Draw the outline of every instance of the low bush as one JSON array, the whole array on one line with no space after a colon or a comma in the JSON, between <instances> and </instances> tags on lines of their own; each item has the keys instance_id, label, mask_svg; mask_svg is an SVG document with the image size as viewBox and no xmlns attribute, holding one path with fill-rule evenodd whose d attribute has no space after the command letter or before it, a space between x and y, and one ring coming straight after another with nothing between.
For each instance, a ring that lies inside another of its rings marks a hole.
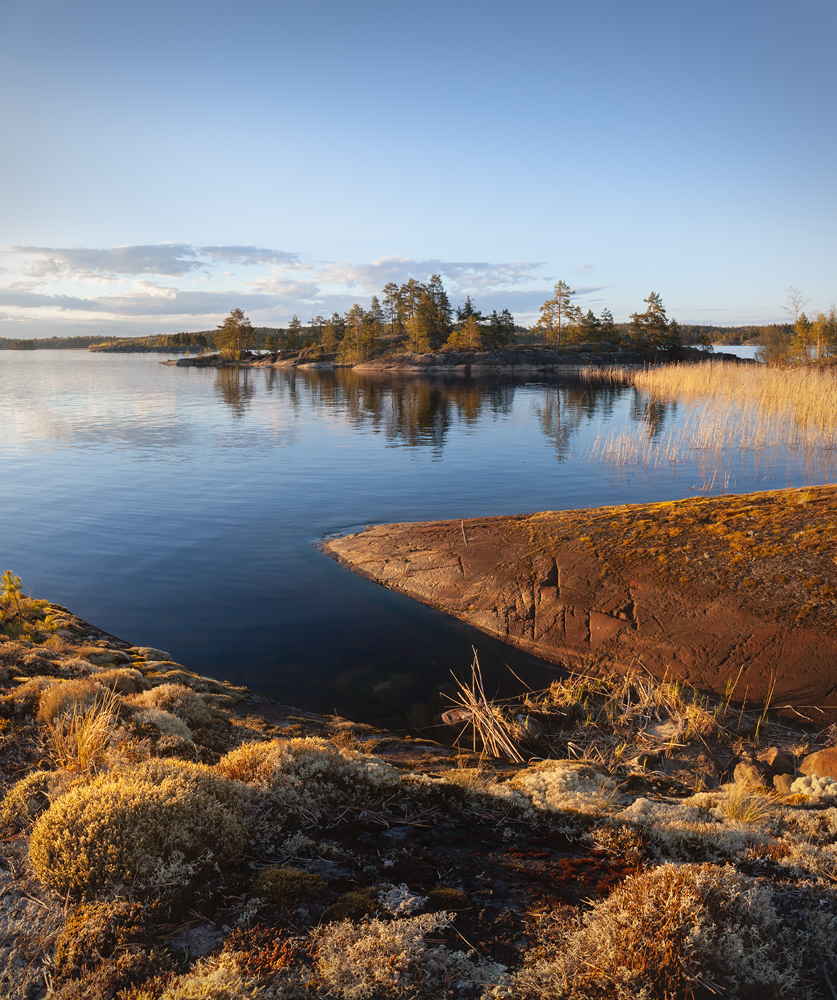
<instances>
[{"instance_id":1,"label":"low bush","mask_svg":"<svg viewBox=\"0 0 837 1000\"><path fill-rule=\"evenodd\" d=\"M738 874L733 868L706 864L664 865L631 878L583 918L582 927L550 953L534 955L517 979L526 996L555 1000L560 998L639 997L658 1000L696 1000L724 990L740 999L791 996L799 983L800 950L793 946L794 937L778 918L770 886Z\"/></svg>"},{"instance_id":2,"label":"low bush","mask_svg":"<svg viewBox=\"0 0 837 1000\"><path fill-rule=\"evenodd\" d=\"M178 717L191 726L200 726L209 724L212 720L212 714L206 703L200 695L184 685L175 683L166 683L145 691L131 699L134 704L147 708L161 709Z\"/></svg>"},{"instance_id":3,"label":"low bush","mask_svg":"<svg viewBox=\"0 0 837 1000\"><path fill-rule=\"evenodd\" d=\"M86 679L59 680L42 690L40 694L36 721L43 725L49 725L66 712L75 709L84 709L95 703L105 692L94 680Z\"/></svg>"},{"instance_id":4,"label":"low bush","mask_svg":"<svg viewBox=\"0 0 837 1000\"><path fill-rule=\"evenodd\" d=\"M216 767L222 775L247 783L269 793L281 810L284 821L295 819L310 823L319 822L333 810L345 811L348 806L362 807L364 801L400 786L400 773L379 759L345 751L340 751L329 742L316 738L304 738L245 744L224 756Z\"/></svg>"},{"instance_id":5,"label":"low bush","mask_svg":"<svg viewBox=\"0 0 837 1000\"><path fill-rule=\"evenodd\" d=\"M255 1000L264 995L253 981L242 973L234 955L223 955L199 961L192 969L161 986L151 985L125 991L120 994L120 1000Z\"/></svg>"},{"instance_id":6,"label":"low bush","mask_svg":"<svg viewBox=\"0 0 837 1000\"><path fill-rule=\"evenodd\" d=\"M426 944L425 936L451 926L446 914L422 914L417 916L386 922L377 919L356 923L347 920L324 927L317 935L317 971L330 994L353 1000L370 997L379 998L423 995L442 996L452 982L461 985L496 983L505 970L503 966L473 957L465 952L451 951L443 944Z\"/></svg>"},{"instance_id":7,"label":"low bush","mask_svg":"<svg viewBox=\"0 0 837 1000\"><path fill-rule=\"evenodd\" d=\"M124 951L147 943L149 931L145 908L140 904L120 900L113 902L79 906L69 917L58 939L53 957L54 979L59 982L80 977L87 971L93 969L101 960L109 958L117 951Z\"/></svg>"},{"instance_id":8,"label":"low bush","mask_svg":"<svg viewBox=\"0 0 837 1000\"><path fill-rule=\"evenodd\" d=\"M254 895L272 903L287 906L293 906L314 898L324 890L326 884L319 875L298 869L272 866L261 871L254 881L252 889Z\"/></svg>"},{"instance_id":9,"label":"low bush","mask_svg":"<svg viewBox=\"0 0 837 1000\"><path fill-rule=\"evenodd\" d=\"M147 683L141 673L137 669L129 667L117 667L109 669L105 669L95 674L95 679L99 684L112 690L121 695L133 695L146 689Z\"/></svg>"},{"instance_id":10,"label":"low bush","mask_svg":"<svg viewBox=\"0 0 837 1000\"><path fill-rule=\"evenodd\" d=\"M36 822L30 841L30 860L37 875L45 884L63 893L81 894L98 891L111 884L128 883L140 889L164 885L176 879L187 881L197 862L211 854L234 855L242 848L245 838L241 814L241 795L235 784L202 765L153 759L116 773L101 776L64 794Z\"/></svg>"}]
</instances>

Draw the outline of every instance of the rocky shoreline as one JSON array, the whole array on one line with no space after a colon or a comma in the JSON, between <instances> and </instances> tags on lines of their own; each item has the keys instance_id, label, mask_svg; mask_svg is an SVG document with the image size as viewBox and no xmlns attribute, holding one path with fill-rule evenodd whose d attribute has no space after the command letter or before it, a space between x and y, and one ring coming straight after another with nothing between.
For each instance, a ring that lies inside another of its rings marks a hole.
<instances>
[{"instance_id":1,"label":"rocky shoreline","mask_svg":"<svg viewBox=\"0 0 837 1000\"><path fill-rule=\"evenodd\" d=\"M722 697L734 682L737 696L753 704L771 703L820 725L837 721L837 569L833 557L837 535L837 485L661 503L515 516L379 526L325 543L324 550L358 573L449 614L551 662L586 672L622 671L638 660L657 679L672 678Z\"/></svg>"},{"instance_id":2,"label":"rocky shoreline","mask_svg":"<svg viewBox=\"0 0 837 1000\"><path fill-rule=\"evenodd\" d=\"M833 880L837 816L837 751L834 729L820 733L634 673L608 679L574 677L498 705L480 700L477 677L455 711L464 731L460 749L283 706L174 662L166 651L121 640L51 603L25 598L9 573L0 600L0 990L8 1000L290 1000L364 997L424 1000L577 1000L608 997L707 996L706 982L739 996L820 997L834 974L837 895ZM497 754L484 719L504 729L507 751Z\"/></svg>"},{"instance_id":3,"label":"rocky shoreline","mask_svg":"<svg viewBox=\"0 0 837 1000\"><path fill-rule=\"evenodd\" d=\"M298 368L312 370L332 370L336 368L349 368L357 372L396 375L474 375L503 373L522 374L567 374L592 366L618 366L631 367L670 362L674 360L696 362L710 359L749 364L733 354L712 353L689 347L680 348L675 355L650 349L619 349L614 343L574 345L560 350L524 345L515 347L467 352L448 351L422 354L411 352L396 352L357 363L340 361L336 353L328 353L317 347L267 354L242 353L238 361L216 354L206 354L166 360L162 364L179 367L249 367Z\"/></svg>"}]
</instances>

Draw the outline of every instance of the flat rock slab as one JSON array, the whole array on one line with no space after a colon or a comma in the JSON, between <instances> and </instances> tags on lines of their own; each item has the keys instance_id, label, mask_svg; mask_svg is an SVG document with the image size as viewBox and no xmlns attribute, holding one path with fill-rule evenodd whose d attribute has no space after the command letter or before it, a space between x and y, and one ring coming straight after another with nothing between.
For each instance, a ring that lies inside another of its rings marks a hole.
<instances>
[{"instance_id":1,"label":"flat rock slab","mask_svg":"<svg viewBox=\"0 0 837 1000\"><path fill-rule=\"evenodd\" d=\"M680 680L723 697L734 684L733 701L752 705L767 702L820 724L837 721L837 485L750 494L515 516L382 525L324 544L325 551L353 570L554 663L585 672L624 671L639 662L656 677Z\"/></svg>"}]
</instances>

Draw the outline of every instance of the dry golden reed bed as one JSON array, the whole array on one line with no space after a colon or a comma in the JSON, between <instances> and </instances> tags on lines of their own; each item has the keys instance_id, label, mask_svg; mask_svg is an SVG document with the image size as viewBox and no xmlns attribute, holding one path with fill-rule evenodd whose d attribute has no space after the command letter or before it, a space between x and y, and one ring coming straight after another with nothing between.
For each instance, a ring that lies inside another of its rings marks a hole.
<instances>
[{"instance_id":1,"label":"dry golden reed bed","mask_svg":"<svg viewBox=\"0 0 837 1000\"><path fill-rule=\"evenodd\" d=\"M643 370L588 368L581 373L584 379L630 385L647 396L646 415L654 403L680 404L685 408L677 426L665 431L652 418L598 436L590 449L592 456L620 466L638 464L656 469L697 457L705 460L704 471L724 474L751 458L757 467L770 466L787 453L802 459L807 475L832 479L837 455L837 374L829 367L777 368L711 360L700 364L671 364Z\"/></svg>"}]
</instances>

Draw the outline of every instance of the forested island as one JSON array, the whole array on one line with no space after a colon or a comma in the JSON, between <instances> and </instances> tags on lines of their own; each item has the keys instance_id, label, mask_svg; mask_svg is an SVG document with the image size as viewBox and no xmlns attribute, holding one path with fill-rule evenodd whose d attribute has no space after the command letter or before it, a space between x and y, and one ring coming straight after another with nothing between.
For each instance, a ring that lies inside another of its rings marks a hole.
<instances>
[{"instance_id":1,"label":"forested island","mask_svg":"<svg viewBox=\"0 0 837 1000\"><path fill-rule=\"evenodd\" d=\"M212 349L230 358L246 350L282 354L305 350L312 354L333 355L339 363L356 364L395 353L471 352L528 345L564 350L593 345L613 345L614 350L647 349L672 353L683 347L708 348L714 344L759 346L762 361L783 364L825 358L837 353L837 308L808 315L801 309L803 302L794 288L789 295L791 322L784 324L720 327L680 323L668 316L660 295L652 291L628 322L616 322L607 306L598 315L591 309L584 311L575 300L577 293L562 279L554 285L554 294L541 305L537 321L529 327L518 324L508 309L484 313L468 298L454 310L441 278L437 273L426 284L413 278L400 285L390 281L366 308L357 303L344 313L313 317L304 325L295 314L286 327L256 327L236 308L217 329L136 337L0 338L0 350L72 349L85 348L95 352L121 352L200 353Z\"/></svg>"}]
</instances>

